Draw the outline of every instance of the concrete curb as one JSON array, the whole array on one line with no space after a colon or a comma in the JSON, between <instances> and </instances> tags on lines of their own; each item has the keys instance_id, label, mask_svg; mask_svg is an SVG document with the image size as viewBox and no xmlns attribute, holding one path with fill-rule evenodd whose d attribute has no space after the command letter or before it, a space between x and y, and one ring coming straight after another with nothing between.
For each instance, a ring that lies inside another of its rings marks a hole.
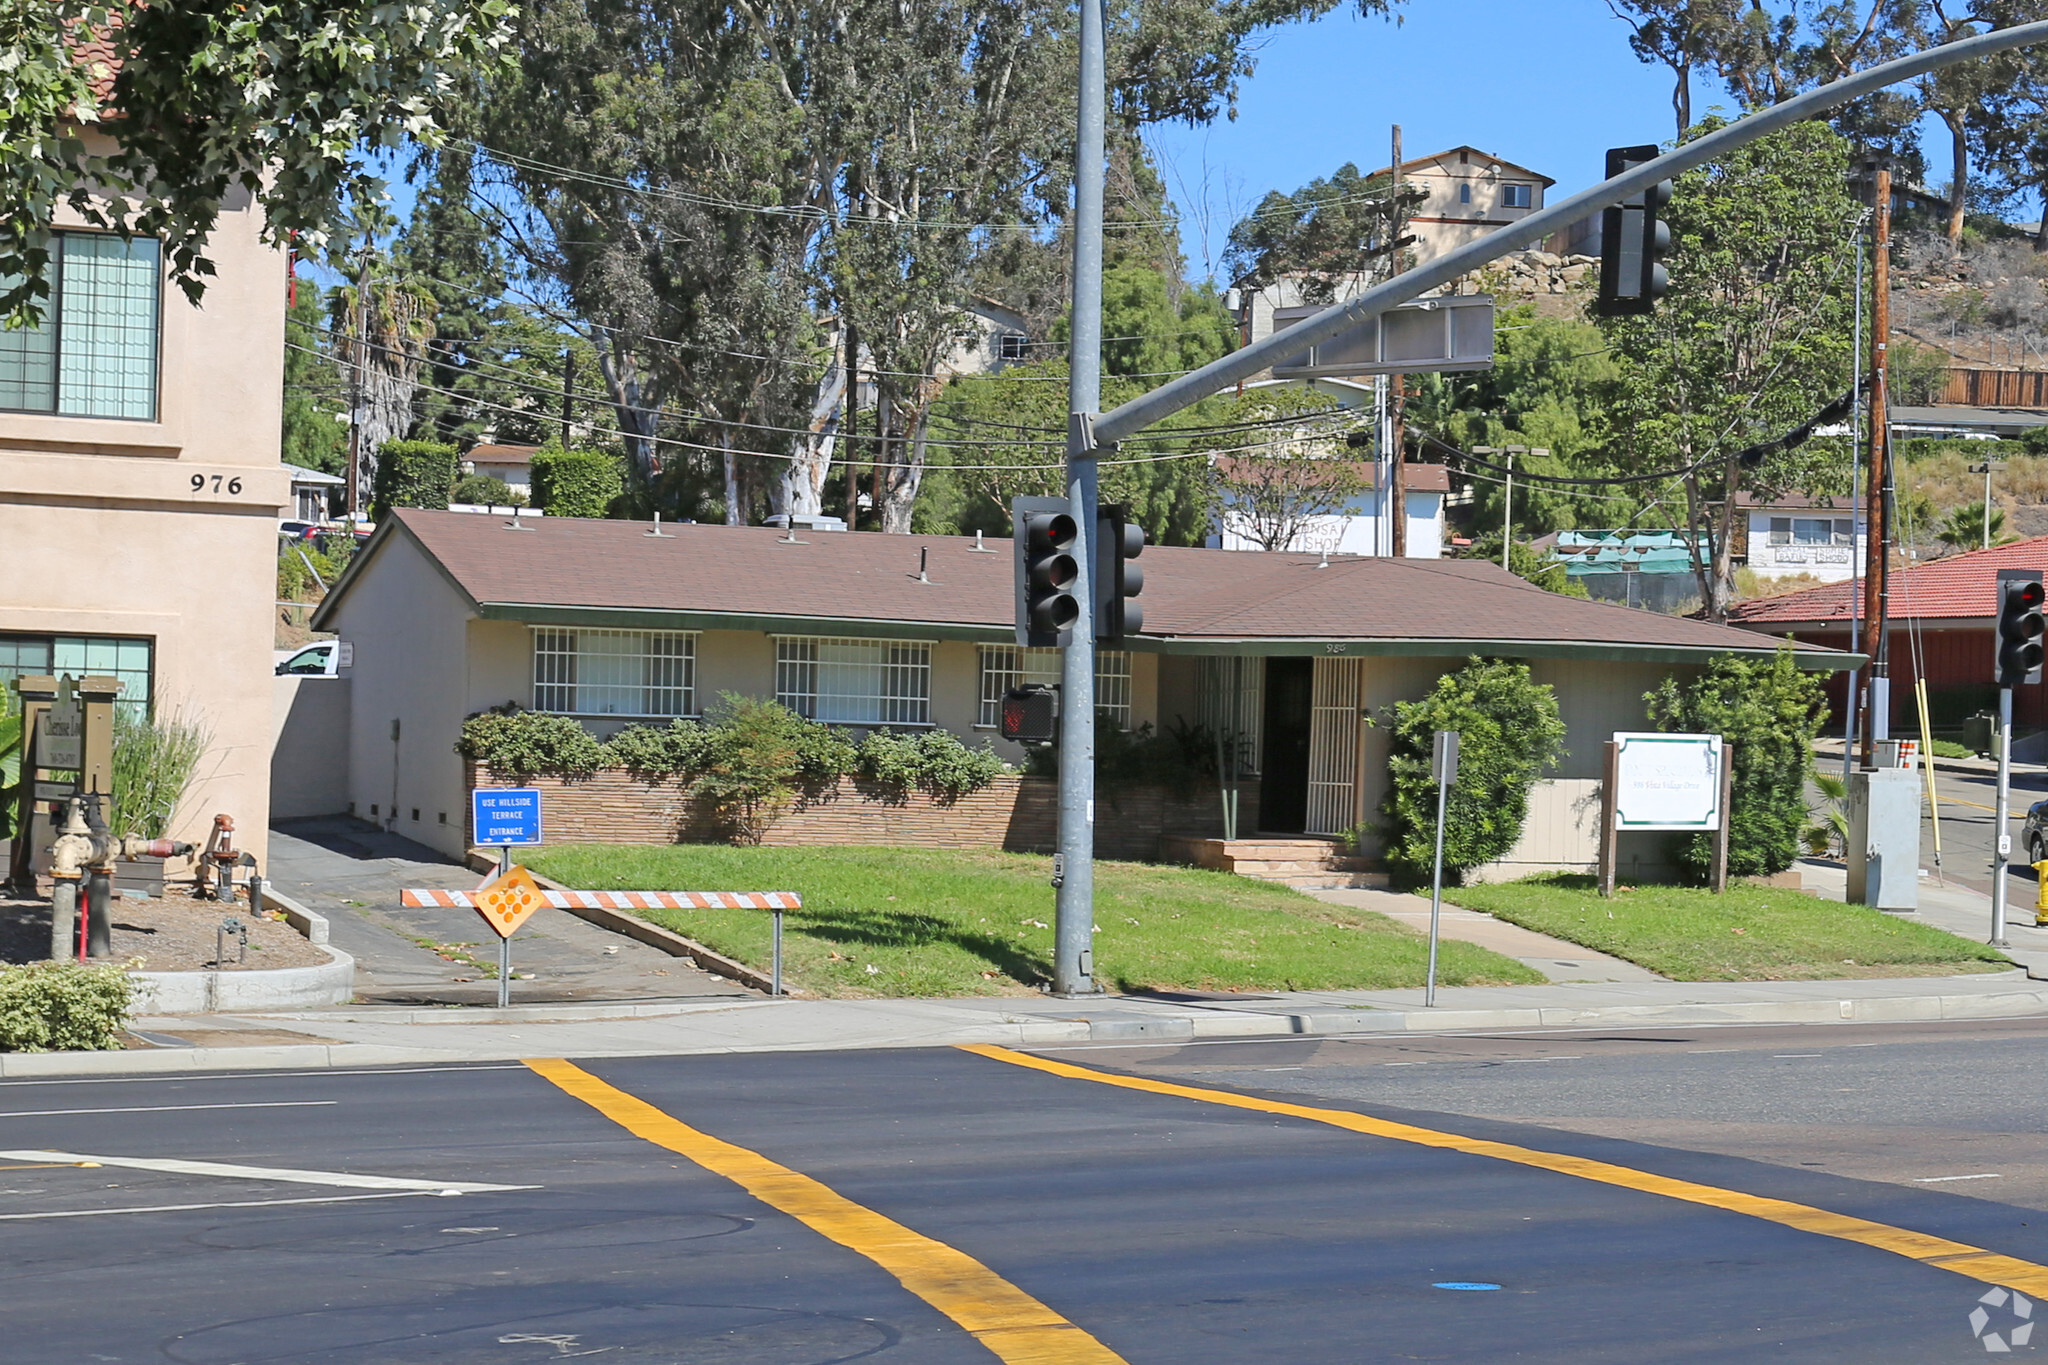
<instances>
[{"instance_id":1,"label":"concrete curb","mask_svg":"<svg viewBox=\"0 0 2048 1365\"><path fill-rule=\"evenodd\" d=\"M285 921L313 945L324 947L330 943L329 922L326 917L312 911L292 898L279 892L267 880L264 884L264 899L284 917Z\"/></svg>"},{"instance_id":2,"label":"concrete curb","mask_svg":"<svg viewBox=\"0 0 2048 1365\"><path fill-rule=\"evenodd\" d=\"M202 1014L308 1008L348 1003L354 996L354 958L331 947L323 948L331 960L317 966L249 971L133 972L137 1013L172 1014Z\"/></svg>"},{"instance_id":3,"label":"concrete curb","mask_svg":"<svg viewBox=\"0 0 2048 1365\"><path fill-rule=\"evenodd\" d=\"M906 1026L885 1040L849 1043L832 1036L793 1041L691 1043L686 1037L654 1046L554 1048L547 1055L606 1057L880 1049L990 1043L1026 1048L1100 1044L1578 1028L1963 1021L2048 1016L2048 986L2035 988L2013 972L2013 989L1989 992L1841 999L1768 1000L1644 1005L1421 1010L1331 1009L1273 1012L1218 1008L1101 1017L1051 1014L984 1020L934 1021L929 1027ZM546 1020L504 1020L506 1037L448 1047L381 1044L322 1044L184 1048L129 1052L0 1054L0 1079L322 1069L509 1062L537 1054L533 1039L521 1037L517 1025ZM488 1018L451 1011L434 1022L484 1024ZM648 1017L644 1006L623 1005L609 1012L613 1018ZM296 1017L307 1023L355 1016L317 1014ZM579 1010L578 1021L600 1022Z\"/></svg>"},{"instance_id":4,"label":"concrete curb","mask_svg":"<svg viewBox=\"0 0 2048 1365\"><path fill-rule=\"evenodd\" d=\"M564 911L592 924L677 957L688 959L707 972L733 980L767 995L774 989L771 976L727 957L690 938L621 911L598 907L570 905ZM496 871L496 859L473 849L467 857L468 866L483 873ZM528 869L537 884L548 890L573 889ZM801 998L801 993L785 989L784 995Z\"/></svg>"}]
</instances>

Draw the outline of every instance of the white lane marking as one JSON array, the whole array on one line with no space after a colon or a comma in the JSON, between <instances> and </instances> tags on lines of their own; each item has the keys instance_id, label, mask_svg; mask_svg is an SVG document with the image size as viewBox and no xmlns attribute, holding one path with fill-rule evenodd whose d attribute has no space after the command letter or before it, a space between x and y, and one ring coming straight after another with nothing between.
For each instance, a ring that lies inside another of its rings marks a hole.
<instances>
[{"instance_id":1,"label":"white lane marking","mask_svg":"<svg viewBox=\"0 0 2048 1365\"><path fill-rule=\"evenodd\" d=\"M1995 1178L2002 1178L2001 1173L1981 1173L1977 1174L1958 1175L1938 1177L1916 1178L1914 1183L1938 1183Z\"/></svg>"},{"instance_id":2,"label":"white lane marking","mask_svg":"<svg viewBox=\"0 0 2048 1365\"><path fill-rule=\"evenodd\" d=\"M1773 1054L1773 1059L1794 1059L1817 1058L1823 1054Z\"/></svg>"},{"instance_id":3,"label":"white lane marking","mask_svg":"<svg viewBox=\"0 0 2048 1365\"><path fill-rule=\"evenodd\" d=\"M116 1113L160 1112L287 1107L317 1107L338 1105L339 1101L250 1102L177 1105L58 1109L35 1111L0 1111L0 1118Z\"/></svg>"},{"instance_id":4,"label":"white lane marking","mask_svg":"<svg viewBox=\"0 0 2048 1365\"><path fill-rule=\"evenodd\" d=\"M201 1210L220 1208L241 1208L292 1205L324 1204L425 1196L433 1191L398 1191L360 1195L305 1197L304 1198L162 1205L156 1206L0 1214L0 1220L13 1221Z\"/></svg>"},{"instance_id":5,"label":"white lane marking","mask_svg":"<svg viewBox=\"0 0 2048 1365\"><path fill-rule=\"evenodd\" d=\"M501 1192L537 1188L536 1186L429 1180L173 1159L106 1156L37 1150L29 1151L0 1151L0 1159L72 1162L95 1162L102 1165L182 1174L354 1188L431 1193L466 1193Z\"/></svg>"},{"instance_id":6,"label":"white lane marking","mask_svg":"<svg viewBox=\"0 0 2048 1365\"><path fill-rule=\"evenodd\" d=\"M97 1085L135 1083L170 1083L189 1084L197 1081L270 1080L285 1078L344 1076L377 1076L501 1070L529 1071L522 1063L501 1064L463 1064L399 1068L368 1067L289 1071L256 1071L186 1072L132 1076L100 1076L67 1078L13 1079L0 1081L0 1091L17 1087L49 1085Z\"/></svg>"},{"instance_id":7,"label":"white lane marking","mask_svg":"<svg viewBox=\"0 0 2048 1365\"><path fill-rule=\"evenodd\" d=\"M1305 1068L1301 1066L1288 1066L1284 1067L1273 1067L1259 1068L1263 1072L1291 1072L1304 1070Z\"/></svg>"}]
</instances>

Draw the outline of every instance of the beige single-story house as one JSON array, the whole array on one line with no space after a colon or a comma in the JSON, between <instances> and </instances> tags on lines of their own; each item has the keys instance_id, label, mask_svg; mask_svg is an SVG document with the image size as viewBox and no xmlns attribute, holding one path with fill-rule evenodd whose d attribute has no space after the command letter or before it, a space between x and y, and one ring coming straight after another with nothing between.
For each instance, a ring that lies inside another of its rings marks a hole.
<instances>
[{"instance_id":1,"label":"beige single-story house","mask_svg":"<svg viewBox=\"0 0 2048 1365\"><path fill-rule=\"evenodd\" d=\"M316 613L313 624L349 642L347 752L333 804L454 855L465 848L466 770L452 749L465 716L502 702L577 717L595 732L703 713L724 691L779 699L805 715L855 728L942 728L1017 762L1024 754L995 738L999 697L1022 680L1056 681L1057 655L1015 645L1011 542L968 539L571 519L539 522L403 509L379 528ZM1688 675L1719 654L1768 655L1777 642L1747 632L1546 593L1488 563L1154 547L1145 550L1145 633L1098 663L1098 703L1120 726L1206 724L1242 735L1259 829L1293 835L1338 835L1375 813L1386 786L1387 730L1366 723L1384 705L1418 697L1472 654L1523 659L1559 696L1571 754L1539 791L1513 868L1589 865L1595 856L1591 802L1609 733L1646 727L1643 695L1668 674ZM1843 668L1851 657L1828 649L1803 649L1804 667Z\"/></svg>"}]
</instances>

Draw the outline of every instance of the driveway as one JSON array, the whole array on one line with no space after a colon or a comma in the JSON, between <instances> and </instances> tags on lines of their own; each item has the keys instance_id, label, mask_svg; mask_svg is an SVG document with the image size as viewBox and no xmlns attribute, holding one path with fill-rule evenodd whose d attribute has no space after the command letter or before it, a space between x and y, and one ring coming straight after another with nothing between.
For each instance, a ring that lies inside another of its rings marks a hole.
<instances>
[{"instance_id":1,"label":"driveway","mask_svg":"<svg viewBox=\"0 0 2048 1365\"><path fill-rule=\"evenodd\" d=\"M330 919L332 943L357 959L357 1001L392 1004L495 1004L497 938L472 910L401 907L400 892L407 887L471 890L481 881L478 874L414 842L343 816L281 821L271 828L268 876L281 891ZM558 1003L756 995L740 985L557 909L543 908L512 937L513 1003Z\"/></svg>"}]
</instances>

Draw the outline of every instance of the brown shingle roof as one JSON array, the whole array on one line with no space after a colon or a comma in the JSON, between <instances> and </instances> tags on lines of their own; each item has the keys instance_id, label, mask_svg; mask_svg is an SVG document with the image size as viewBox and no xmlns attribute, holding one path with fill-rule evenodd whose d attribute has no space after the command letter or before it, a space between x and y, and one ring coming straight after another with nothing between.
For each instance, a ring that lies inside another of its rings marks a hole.
<instances>
[{"instance_id":1,"label":"brown shingle roof","mask_svg":"<svg viewBox=\"0 0 2048 1365\"><path fill-rule=\"evenodd\" d=\"M1012 628L1014 605L1011 542L995 539L979 554L970 538L805 531L790 544L780 529L668 523L656 538L646 522L545 518L512 532L503 517L409 510L398 510L319 610L315 625L327 629L360 568L397 533L412 538L486 615L523 620L599 619L607 614L722 616L751 628L819 628L856 623L933 627L971 638L1000 638ZM1687 657L1701 653L1769 650L1773 643L1724 626L1550 594L1481 561L1366 558L1307 554L1150 547L1143 554L1145 637L1168 649L1177 641L1412 641L1514 655L1612 653L1635 657ZM917 578L922 553L930 581ZM1851 656L1808 650L1816 659Z\"/></svg>"}]
</instances>

